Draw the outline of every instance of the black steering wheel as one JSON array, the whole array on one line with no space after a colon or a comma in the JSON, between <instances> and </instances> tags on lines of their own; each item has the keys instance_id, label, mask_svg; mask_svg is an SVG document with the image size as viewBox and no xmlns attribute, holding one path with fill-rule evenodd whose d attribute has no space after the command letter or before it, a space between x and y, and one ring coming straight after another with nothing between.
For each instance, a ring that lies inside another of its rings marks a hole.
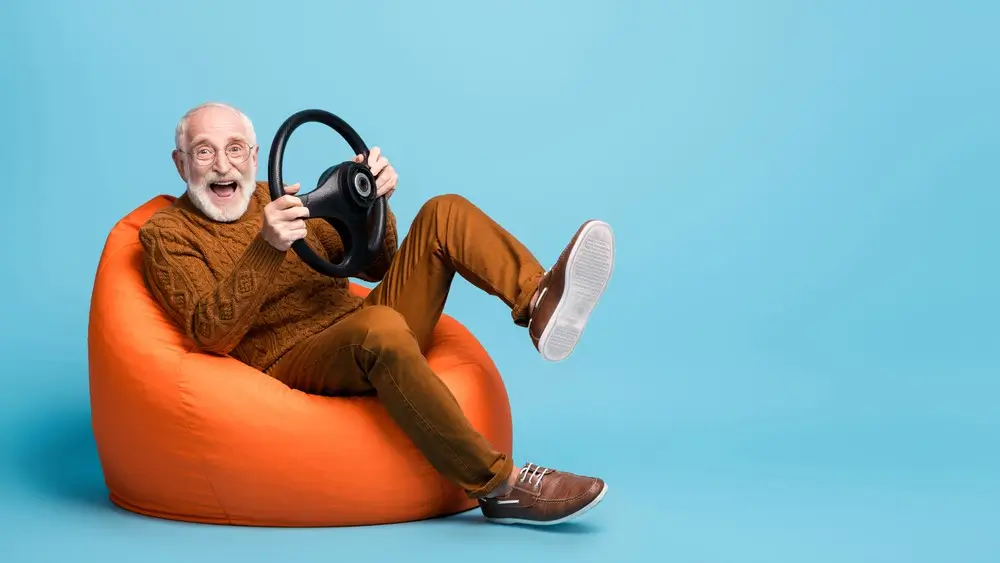
<instances>
[{"instance_id":1,"label":"black steering wheel","mask_svg":"<svg viewBox=\"0 0 1000 563\"><path fill-rule=\"evenodd\" d=\"M285 195L282 174L282 163L285 147L291 134L301 125L312 122L323 123L338 132L356 153L364 156L363 162L346 161L329 168L320 175L316 189L298 197L309 212L309 218L322 218L337 230L344 244L344 256L338 264L322 258L302 238L290 245L304 262L318 272L331 277L349 277L357 275L371 265L381 250L386 230L386 203L384 197L376 197L376 182L367 163L369 151L362 139L350 125L332 113L317 109L309 109L293 114L278 129L269 152L268 180L271 198L275 200ZM371 211L373 232L369 233L369 215Z\"/></svg>"}]
</instances>

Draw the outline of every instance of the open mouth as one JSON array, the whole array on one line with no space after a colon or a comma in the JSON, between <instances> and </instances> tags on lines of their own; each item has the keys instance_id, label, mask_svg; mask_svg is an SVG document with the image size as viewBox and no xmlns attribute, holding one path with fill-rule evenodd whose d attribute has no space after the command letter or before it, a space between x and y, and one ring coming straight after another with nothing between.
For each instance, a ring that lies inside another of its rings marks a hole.
<instances>
[{"instance_id":1,"label":"open mouth","mask_svg":"<svg viewBox=\"0 0 1000 563\"><path fill-rule=\"evenodd\" d=\"M232 197L237 189L237 182L230 180L226 181L216 182L210 183L210 189L218 198L225 199Z\"/></svg>"}]
</instances>

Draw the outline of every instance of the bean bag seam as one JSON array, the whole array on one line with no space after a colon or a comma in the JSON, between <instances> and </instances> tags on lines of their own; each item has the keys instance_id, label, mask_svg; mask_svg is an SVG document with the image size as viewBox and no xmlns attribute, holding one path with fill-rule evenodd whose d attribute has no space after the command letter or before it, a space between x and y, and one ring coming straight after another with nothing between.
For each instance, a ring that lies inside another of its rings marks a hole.
<instances>
[{"instance_id":1,"label":"bean bag seam","mask_svg":"<svg viewBox=\"0 0 1000 563\"><path fill-rule=\"evenodd\" d=\"M220 511L224 514L225 520L232 525L232 519L228 511L223 505L219 496L206 470L206 460L203 453L198 455L199 462L202 468L202 477L211 491ZM178 378L178 386L179 398L184 408L184 415L183 419L185 427L188 431L192 440L196 439L194 431L190 423L190 418L191 406L185 397L183 386L184 378ZM185 352L184 356L178 359L178 364L182 364L184 359L189 353Z\"/></svg>"}]
</instances>

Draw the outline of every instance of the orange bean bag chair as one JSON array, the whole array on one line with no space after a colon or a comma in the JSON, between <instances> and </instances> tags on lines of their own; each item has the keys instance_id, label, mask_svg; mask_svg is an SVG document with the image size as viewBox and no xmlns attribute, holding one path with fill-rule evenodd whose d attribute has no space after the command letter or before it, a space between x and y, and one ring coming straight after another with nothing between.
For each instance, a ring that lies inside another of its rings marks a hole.
<instances>
[{"instance_id":1,"label":"orange bean bag chair","mask_svg":"<svg viewBox=\"0 0 1000 563\"><path fill-rule=\"evenodd\" d=\"M150 516L193 522L269 526L345 526L414 521L472 509L477 503L433 470L405 434L392 422L375 397L329 398L301 393L233 358L192 352L192 342L170 322L146 289L141 276L138 228L157 210L172 203L175 198L161 194L118 221L109 234L97 269L89 320L89 368L93 431L111 502L125 509ZM426 358L453 393L473 425L499 450L512 451L512 424L507 392L494 363L470 332L446 314L437 326ZM364 296L368 289L352 283L353 290Z\"/></svg>"}]
</instances>

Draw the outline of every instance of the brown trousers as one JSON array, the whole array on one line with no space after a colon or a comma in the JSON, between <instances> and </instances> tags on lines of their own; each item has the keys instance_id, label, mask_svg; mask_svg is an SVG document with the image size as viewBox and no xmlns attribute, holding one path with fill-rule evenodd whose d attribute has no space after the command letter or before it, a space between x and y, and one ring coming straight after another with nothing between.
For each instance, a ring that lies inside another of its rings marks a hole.
<instances>
[{"instance_id":1,"label":"brown trousers","mask_svg":"<svg viewBox=\"0 0 1000 563\"><path fill-rule=\"evenodd\" d=\"M470 497L484 496L507 478L513 467L509 454L495 450L468 422L453 395L429 366L423 354L431 334L442 313L455 272L479 288L499 298L511 308L514 322L526 326L529 305L544 270L525 246L473 204L458 195L435 196L419 211L384 278L365 300L362 308L289 351L274 367L270 375L301 391L322 395L354 395L375 393L392 417L437 471L464 489Z\"/></svg>"}]
</instances>

